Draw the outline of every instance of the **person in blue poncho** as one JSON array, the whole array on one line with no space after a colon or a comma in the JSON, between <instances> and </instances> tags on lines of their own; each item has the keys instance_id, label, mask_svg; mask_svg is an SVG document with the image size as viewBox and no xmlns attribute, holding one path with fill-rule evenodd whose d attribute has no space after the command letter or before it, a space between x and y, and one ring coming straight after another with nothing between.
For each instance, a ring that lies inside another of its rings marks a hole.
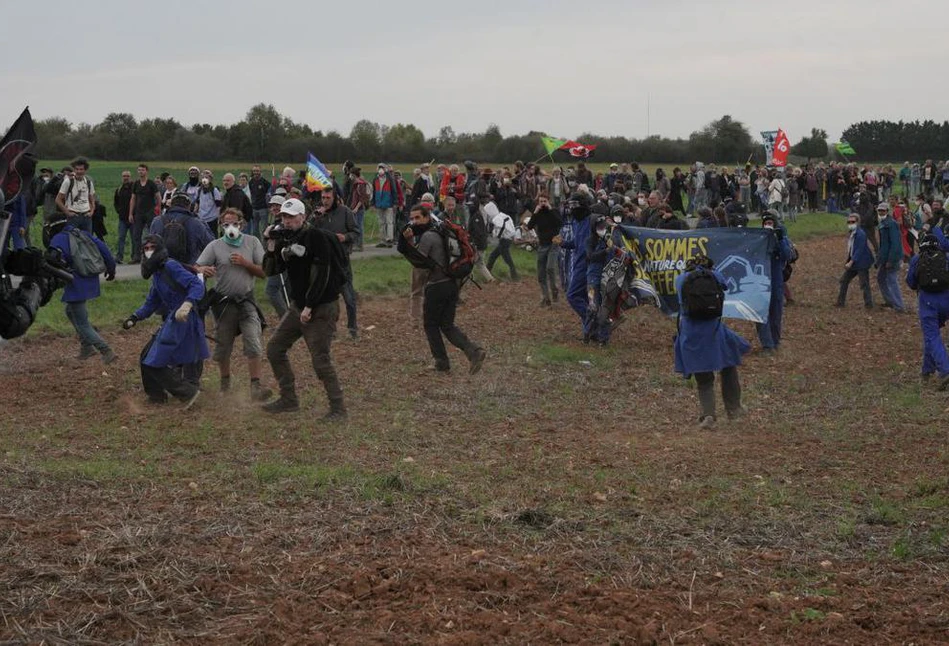
<instances>
[{"instance_id":1,"label":"person in blue poncho","mask_svg":"<svg viewBox=\"0 0 949 646\"><path fill-rule=\"evenodd\" d=\"M572 219L572 240L564 240L561 246L569 251L572 259L570 276L566 296L567 302L580 318L581 324L586 321L588 306L586 244L591 232L589 217L591 211L592 199L588 192L578 192L572 198L570 204Z\"/></svg>"},{"instance_id":2,"label":"person in blue poncho","mask_svg":"<svg viewBox=\"0 0 949 646\"><path fill-rule=\"evenodd\" d=\"M701 428L713 429L716 422L716 407L714 390L715 372L720 372L721 388L726 414L732 420L744 413L741 404L741 392L737 366L741 364L741 357L750 350L750 344L723 323L721 313L726 285L724 277L713 269L713 262L706 256L698 255L687 261L686 270L675 278L675 285L679 307L678 330L674 343L675 370L687 378L695 376L701 412L699 422Z\"/></svg>"},{"instance_id":3,"label":"person in blue poncho","mask_svg":"<svg viewBox=\"0 0 949 646\"><path fill-rule=\"evenodd\" d=\"M204 285L200 278L186 269L177 261L168 257L168 252L161 237L156 235L147 235L143 242L142 276L151 279L151 287L143 305L125 321L123 328L128 329L158 311L165 311L164 320L141 354L141 374L144 389L151 403L165 403L169 394L186 403L185 409L190 408L198 397L201 366L210 355L205 335L204 321L195 308L204 295Z\"/></svg>"},{"instance_id":4,"label":"person in blue poncho","mask_svg":"<svg viewBox=\"0 0 949 646\"><path fill-rule=\"evenodd\" d=\"M919 243L919 253L912 257L906 279L907 285L912 289L918 291L918 316L923 337L923 357L921 374L924 380L929 379L934 373L938 374L939 380L938 390L949 389L949 355L940 332L949 319L949 286L945 285L949 277L949 241L939 227L935 226L921 237ZM941 269L933 264L940 260L941 255ZM930 229L928 223L923 229Z\"/></svg>"},{"instance_id":5,"label":"person in blue poncho","mask_svg":"<svg viewBox=\"0 0 949 646\"><path fill-rule=\"evenodd\" d=\"M762 228L774 232L774 245L771 249L771 291L768 323L756 323L756 328L764 353L770 354L777 350L781 341L784 304L784 272L785 266L791 257L791 249L786 229L780 224L779 219L774 211L769 209L761 215Z\"/></svg>"}]
</instances>

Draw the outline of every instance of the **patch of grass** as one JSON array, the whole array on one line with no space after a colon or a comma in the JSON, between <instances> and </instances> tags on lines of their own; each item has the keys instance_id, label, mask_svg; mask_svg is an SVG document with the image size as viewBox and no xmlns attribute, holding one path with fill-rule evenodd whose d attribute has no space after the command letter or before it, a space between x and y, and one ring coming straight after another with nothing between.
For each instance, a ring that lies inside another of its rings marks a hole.
<instances>
[{"instance_id":1,"label":"patch of grass","mask_svg":"<svg viewBox=\"0 0 949 646\"><path fill-rule=\"evenodd\" d=\"M842 234L846 232L846 217L842 214L824 212L799 214L796 222L784 221L791 241L798 242L812 238L836 234Z\"/></svg>"},{"instance_id":2,"label":"patch of grass","mask_svg":"<svg viewBox=\"0 0 949 646\"><path fill-rule=\"evenodd\" d=\"M867 524L872 525L894 526L900 524L905 519L902 510L896 505L877 496L871 503L871 508L866 515L864 520Z\"/></svg>"},{"instance_id":3,"label":"patch of grass","mask_svg":"<svg viewBox=\"0 0 949 646\"><path fill-rule=\"evenodd\" d=\"M802 612L792 611L791 616L791 622L796 623L823 621L826 617L826 614L819 610L812 608L805 608Z\"/></svg>"},{"instance_id":4,"label":"patch of grass","mask_svg":"<svg viewBox=\"0 0 949 646\"><path fill-rule=\"evenodd\" d=\"M550 343L545 343L534 347L529 352L532 361L551 364L578 364L582 361L588 361L594 366L601 366L609 360L605 354L595 352L593 348L579 348Z\"/></svg>"}]
</instances>

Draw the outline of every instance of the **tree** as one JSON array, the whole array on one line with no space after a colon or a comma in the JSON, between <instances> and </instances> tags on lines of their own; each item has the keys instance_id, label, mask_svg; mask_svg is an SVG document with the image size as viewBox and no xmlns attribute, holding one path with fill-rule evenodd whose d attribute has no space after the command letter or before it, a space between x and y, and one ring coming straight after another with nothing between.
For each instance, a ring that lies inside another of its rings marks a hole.
<instances>
[{"instance_id":1,"label":"tree","mask_svg":"<svg viewBox=\"0 0 949 646\"><path fill-rule=\"evenodd\" d=\"M794 145L791 149L791 154L807 158L809 161L815 158L819 159L827 157L828 151L827 141L828 136L825 130L816 128L812 128L809 136L802 137L801 141Z\"/></svg>"},{"instance_id":2,"label":"tree","mask_svg":"<svg viewBox=\"0 0 949 646\"><path fill-rule=\"evenodd\" d=\"M252 107L247 113L243 122L244 126L233 131L233 142L241 153L239 157L246 158L250 157L263 161L275 161L277 150L285 136L284 119L272 105L260 103Z\"/></svg>"},{"instance_id":3,"label":"tree","mask_svg":"<svg viewBox=\"0 0 949 646\"><path fill-rule=\"evenodd\" d=\"M382 135L379 124L370 121L366 119L361 119L352 128L350 134L350 139L352 143L359 155L368 160L378 160L381 154Z\"/></svg>"},{"instance_id":4,"label":"tree","mask_svg":"<svg viewBox=\"0 0 949 646\"><path fill-rule=\"evenodd\" d=\"M697 159L725 162L735 162L745 160L755 149L750 133L742 123L733 119L730 115L725 115L720 119L711 122L700 131L691 133L689 141Z\"/></svg>"},{"instance_id":5,"label":"tree","mask_svg":"<svg viewBox=\"0 0 949 646\"><path fill-rule=\"evenodd\" d=\"M135 159L139 157L140 151L138 124L134 116L128 113L110 113L95 128L95 134L94 147L96 156L100 156L106 159Z\"/></svg>"}]
</instances>

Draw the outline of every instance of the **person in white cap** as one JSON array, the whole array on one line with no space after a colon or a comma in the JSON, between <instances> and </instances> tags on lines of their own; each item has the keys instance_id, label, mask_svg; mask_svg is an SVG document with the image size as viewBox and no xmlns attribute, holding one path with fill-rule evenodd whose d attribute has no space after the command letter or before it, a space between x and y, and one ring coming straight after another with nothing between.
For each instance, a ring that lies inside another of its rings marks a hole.
<instances>
[{"instance_id":1,"label":"person in white cap","mask_svg":"<svg viewBox=\"0 0 949 646\"><path fill-rule=\"evenodd\" d=\"M265 294L280 319L286 313L289 302L286 286L286 273L282 272L276 275L266 277L265 288ZM278 188L274 195L270 197L268 205L270 222L264 221L264 229L271 224L280 223L280 210L286 199L284 189Z\"/></svg>"},{"instance_id":2,"label":"person in white cap","mask_svg":"<svg viewBox=\"0 0 949 646\"><path fill-rule=\"evenodd\" d=\"M342 389L330 355L331 346L340 312L339 297L347 278L348 259L341 244L335 235L307 224L305 205L295 197L283 202L280 212L281 224L265 229L266 249L263 266L267 275L272 276L286 270L289 305L267 346L267 356L280 389L280 397L264 405L263 410L270 413L293 412L299 410L299 401L295 387L295 378L287 352L302 336L309 350L316 375L322 382L328 396L330 407L323 419L327 421L342 421L347 416Z\"/></svg>"}]
</instances>

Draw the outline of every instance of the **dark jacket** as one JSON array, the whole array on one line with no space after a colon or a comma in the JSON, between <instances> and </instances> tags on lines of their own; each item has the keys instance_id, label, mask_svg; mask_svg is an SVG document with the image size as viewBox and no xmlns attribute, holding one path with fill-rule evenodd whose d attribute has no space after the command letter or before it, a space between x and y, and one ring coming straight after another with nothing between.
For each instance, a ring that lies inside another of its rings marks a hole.
<instances>
[{"instance_id":1,"label":"dark jacket","mask_svg":"<svg viewBox=\"0 0 949 646\"><path fill-rule=\"evenodd\" d=\"M252 220L253 212L253 208L250 200L240 187L235 183L231 188L223 193L221 207L221 213L228 208L236 208L242 212L244 221L248 222Z\"/></svg>"},{"instance_id":2,"label":"dark jacket","mask_svg":"<svg viewBox=\"0 0 949 646\"><path fill-rule=\"evenodd\" d=\"M562 225L562 220L558 212L551 208L547 208L539 211L531 216L527 225L527 229L536 230L540 246L549 246L552 242L552 238L558 234Z\"/></svg>"},{"instance_id":3,"label":"dark jacket","mask_svg":"<svg viewBox=\"0 0 949 646\"><path fill-rule=\"evenodd\" d=\"M899 226L891 216L884 219L879 225L880 239L880 243L879 252L877 260L880 265L891 264L895 267L899 263L903 256L902 243Z\"/></svg>"},{"instance_id":4,"label":"dark jacket","mask_svg":"<svg viewBox=\"0 0 949 646\"><path fill-rule=\"evenodd\" d=\"M867 236L864 230L858 226L854 231L848 241L848 261L853 261L852 269L856 271L868 270L873 264L874 260L872 252L868 244Z\"/></svg>"},{"instance_id":5,"label":"dark jacket","mask_svg":"<svg viewBox=\"0 0 949 646\"><path fill-rule=\"evenodd\" d=\"M213 235L207 224L199 219L191 211L174 205L159 217L153 219L149 229L149 233L161 236L164 234L165 224L174 221L182 221L187 238L188 256L184 264L194 264L204 248L214 240Z\"/></svg>"},{"instance_id":6,"label":"dark jacket","mask_svg":"<svg viewBox=\"0 0 949 646\"><path fill-rule=\"evenodd\" d=\"M254 210L268 209L267 199L270 191L270 183L262 177L258 178L252 178L248 181L248 185L251 195L251 205Z\"/></svg>"},{"instance_id":7,"label":"dark jacket","mask_svg":"<svg viewBox=\"0 0 949 646\"><path fill-rule=\"evenodd\" d=\"M324 214L316 213L316 227L334 234L344 234L344 239L342 243L347 255L351 253L354 243L358 240L359 232L353 212L348 208L339 203L338 197L334 207Z\"/></svg>"},{"instance_id":8,"label":"dark jacket","mask_svg":"<svg viewBox=\"0 0 949 646\"><path fill-rule=\"evenodd\" d=\"M114 194L113 207L121 220L128 220L130 209L130 202L132 194L132 183L119 185Z\"/></svg>"},{"instance_id":9,"label":"dark jacket","mask_svg":"<svg viewBox=\"0 0 949 646\"><path fill-rule=\"evenodd\" d=\"M289 240L276 243L273 251L267 250L264 259L264 269L268 276L275 276L286 270L288 279L288 292L292 303L300 310L306 307L315 307L319 305L336 301L339 296L339 289L336 285L345 281L330 280L330 272L333 271L331 259L333 241L329 232L310 226L306 226ZM288 253L288 260L283 258L282 249L293 244L301 244L305 249L304 255L299 257Z\"/></svg>"}]
</instances>

